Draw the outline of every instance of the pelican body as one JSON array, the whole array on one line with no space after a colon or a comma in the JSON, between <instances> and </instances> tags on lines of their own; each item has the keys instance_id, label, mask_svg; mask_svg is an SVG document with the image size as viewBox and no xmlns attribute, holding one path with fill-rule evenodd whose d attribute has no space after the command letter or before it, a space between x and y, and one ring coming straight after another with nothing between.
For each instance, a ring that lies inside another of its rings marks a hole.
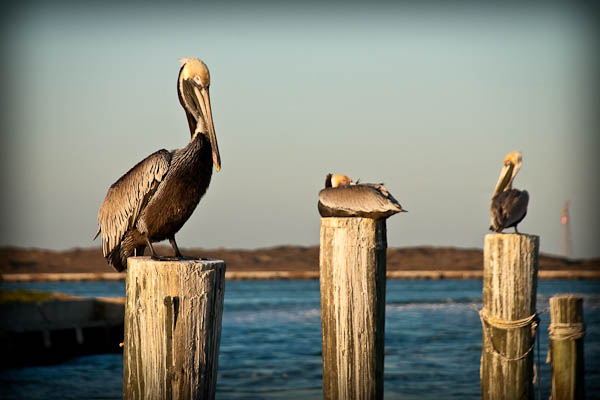
<instances>
[{"instance_id":1,"label":"pelican body","mask_svg":"<svg viewBox=\"0 0 600 400\"><path fill-rule=\"evenodd\" d=\"M516 226L526 217L529 198L528 192L512 188L512 184L522 164L522 153L517 151L513 151L504 158L504 164L493 195L490 208L491 222L489 229L496 232L502 232L505 228L514 227L515 232L519 233Z\"/></svg>"},{"instance_id":2,"label":"pelican body","mask_svg":"<svg viewBox=\"0 0 600 400\"><path fill-rule=\"evenodd\" d=\"M355 183L345 175L337 175L328 174L325 183L325 188L319 192L318 210L322 217L359 217L377 219L387 218L399 212L406 212L398 202L387 190L383 184Z\"/></svg>"},{"instance_id":3,"label":"pelican body","mask_svg":"<svg viewBox=\"0 0 600 400\"><path fill-rule=\"evenodd\" d=\"M151 243L168 239L177 257L182 257L175 240L175 235L190 217L210 184L213 165L219 172L221 165L220 156L213 124L209 93L210 78L208 68L201 60L193 58L181 59L182 66L179 73L177 89L180 102L185 111L191 136L190 142L183 148L170 151L163 149L152 154L134 166L110 187L98 213L99 228L96 238L101 232L104 258L119 272L127 267L127 258L135 254L142 255L147 245L150 249L153 257L160 259Z\"/></svg>"}]
</instances>

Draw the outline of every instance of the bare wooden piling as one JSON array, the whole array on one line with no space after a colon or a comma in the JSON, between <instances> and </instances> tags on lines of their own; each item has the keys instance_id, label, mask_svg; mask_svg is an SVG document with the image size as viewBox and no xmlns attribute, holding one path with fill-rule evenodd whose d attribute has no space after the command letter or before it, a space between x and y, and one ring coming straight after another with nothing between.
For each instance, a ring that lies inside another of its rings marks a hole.
<instances>
[{"instance_id":1,"label":"bare wooden piling","mask_svg":"<svg viewBox=\"0 0 600 400\"><path fill-rule=\"evenodd\" d=\"M125 319L123 398L131 399L213 399L215 395L219 346L220 342L225 278L225 262L217 260L195 260L157 261L147 257L134 257L128 259Z\"/></svg>"},{"instance_id":2,"label":"bare wooden piling","mask_svg":"<svg viewBox=\"0 0 600 400\"><path fill-rule=\"evenodd\" d=\"M548 357L552 370L552 400L558 400L585 399L584 384L584 342L585 328L583 318L583 301L581 297L565 294L563 295L556 295L550 298L550 306L551 322L549 328L549 335L550 341Z\"/></svg>"},{"instance_id":3,"label":"bare wooden piling","mask_svg":"<svg viewBox=\"0 0 600 400\"><path fill-rule=\"evenodd\" d=\"M481 311L482 328L481 389L483 399L533 399L533 350L537 324L536 301L539 243L539 236L519 234L489 234L485 236L484 253L483 292L483 307Z\"/></svg>"},{"instance_id":4,"label":"bare wooden piling","mask_svg":"<svg viewBox=\"0 0 600 400\"><path fill-rule=\"evenodd\" d=\"M323 389L324 399L383 399L383 390L386 265L386 221L361 218L322 218L320 238L320 274L323 370Z\"/></svg>"}]
</instances>

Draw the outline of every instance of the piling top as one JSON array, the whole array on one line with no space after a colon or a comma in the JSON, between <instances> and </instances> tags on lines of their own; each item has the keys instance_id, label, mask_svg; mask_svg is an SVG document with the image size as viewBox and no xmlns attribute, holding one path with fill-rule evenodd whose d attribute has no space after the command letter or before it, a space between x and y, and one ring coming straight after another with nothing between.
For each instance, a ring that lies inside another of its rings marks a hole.
<instances>
[{"instance_id":1,"label":"piling top","mask_svg":"<svg viewBox=\"0 0 600 400\"><path fill-rule=\"evenodd\" d=\"M171 260L156 260L149 256L141 256L137 257L132 257L128 258L128 268L142 268L151 266L158 269L163 270L173 269L174 270L182 268L198 270L199 271L209 271L225 267L225 263L223 260L213 259L189 258L177 258L175 257Z\"/></svg>"},{"instance_id":2,"label":"piling top","mask_svg":"<svg viewBox=\"0 0 600 400\"><path fill-rule=\"evenodd\" d=\"M581 295L570 293L560 293L562 294L557 294L553 295L550 299L550 301L555 301L555 299L568 299L581 300Z\"/></svg>"},{"instance_id":3,"label":"piling top","mask_svg":"<svg viewBox=\"0 0 600 400\"><path fill-rule=\"evenodd\" d=\"M321 247L326 246L333 246L333 243L343 244L344 247L348 247L363 246L377 248L387 248L387 239L386 220L382 219L376 220L371 218L351 217L323 217L321 220Z\"/></svg>"},{"instance_id":4,"label":"piling top","mask_svg":"<svg viewBox=\"0 0 600 400\"><path fill-rule=\"evenodd\" d=\"M581 296L574 294L558 294L553 296L549 299L551 320L552 323L576 323L583 322L583 299Z\"/></svg>"},{"instance_id":5,"label":"piling top","mask_svg":"<svg viewBox=\"0 0 600 400\"><path fill-rule=\"evenodd\" d=\"M326 226L333 227L337 227L344 226L350 223L359 224L375 224L377 220L372 218L354 217L321 217L321 224Z\"/></svg>"},{"instance_id":6,"label":"piling top","mask_svg":"<svg viewBox=\"0 0 600 400\"><path fill-rule=\"evenodd\" d=\"M539 242L539 235L530 234L522 233L516 234L518 233L489 233L485 235L486 240L487 239L491 239L494 237L506 237L507 239L513 237L524 237L538 240Z\"/></svg>"},{"instance_id":7,"label":"piling top","mask_svg":"<svg viewBox=\"0 0 600 400\"><path fill-rule=\"evenodd\" d=\"M536 310L536 296L539 243L539 236L512 234L487 234L485 238L484 248L483 289L483 305L493 317L511 321L529 318Z\"/></svg>"}]
</instances>

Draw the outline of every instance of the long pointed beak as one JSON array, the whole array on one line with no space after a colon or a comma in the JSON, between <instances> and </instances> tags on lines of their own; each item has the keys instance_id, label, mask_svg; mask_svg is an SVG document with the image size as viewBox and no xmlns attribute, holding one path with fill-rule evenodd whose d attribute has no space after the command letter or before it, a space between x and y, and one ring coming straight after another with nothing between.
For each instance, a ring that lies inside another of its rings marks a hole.
<instances>
[{"instance_id":1,"label":"long pointed beak","mask_svg":"<svg viewBox=\"0 0 600 400\"><path fill-rule=\"evenodd\" d=\"M494 196L500 193L511 183L513 176L513 168L514 168L513 164L508 164L503 166L497 183L494 192L493 196Z\"/></svg>"},{"instance_id":2,"label":"long pointed beak","mask_svg":"<svg viewBox=\"0 0 600 400\"><path fill-rule=\"evenodd\" d=\"M213 163L217 171L220 171L221 167L220 155L213 122L211 106L209 94L208 89L206 88L199 89L198 87L194 87L194 91L198 99L199 104L207 126L208 131L208 135L212 150Z\"/></svg>"}]
</instances>

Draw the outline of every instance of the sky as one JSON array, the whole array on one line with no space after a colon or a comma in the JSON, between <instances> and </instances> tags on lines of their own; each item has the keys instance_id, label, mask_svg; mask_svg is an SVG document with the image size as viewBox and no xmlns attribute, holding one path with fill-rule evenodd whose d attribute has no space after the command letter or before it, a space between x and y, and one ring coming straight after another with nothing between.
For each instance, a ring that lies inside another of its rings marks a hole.
<instances>
[{"instance_id":1,"label":"sky","mask_svg":"<svg viewBox=\"0 0 600 400\"><path fill-rule=\"evenodd\" d=\"M207 194L177 236L179 247L224 248L253 248L283 245L318 245L319 237L318 193L328 172L342 173L365 182L382 182L409 212L391 217L388 221L388 247L427 245L481 248L489 223L490 199L507 152L522 150L523 166L513 185L530 193L529 214L519 226L521 232L540 235L542 253L561 254L560 209L569 200L573 249L575 257L600 257L599 164L600 137L598 115L596 14L589 10L548 5L512 6L454 6L375 3L301 3L290 7L268 2L172 3L48 2L26 1L13 6L2 16L2 111L0 153L1 162L0 245L59 249L96 246L97 212L109 186L137 162L158 149L184 147L190 137L185 116L177 98L176 85L180 57L198 57L205 61L211 71L211 102L223 169L214 175Z\"/></svg>"}]
</instances>

